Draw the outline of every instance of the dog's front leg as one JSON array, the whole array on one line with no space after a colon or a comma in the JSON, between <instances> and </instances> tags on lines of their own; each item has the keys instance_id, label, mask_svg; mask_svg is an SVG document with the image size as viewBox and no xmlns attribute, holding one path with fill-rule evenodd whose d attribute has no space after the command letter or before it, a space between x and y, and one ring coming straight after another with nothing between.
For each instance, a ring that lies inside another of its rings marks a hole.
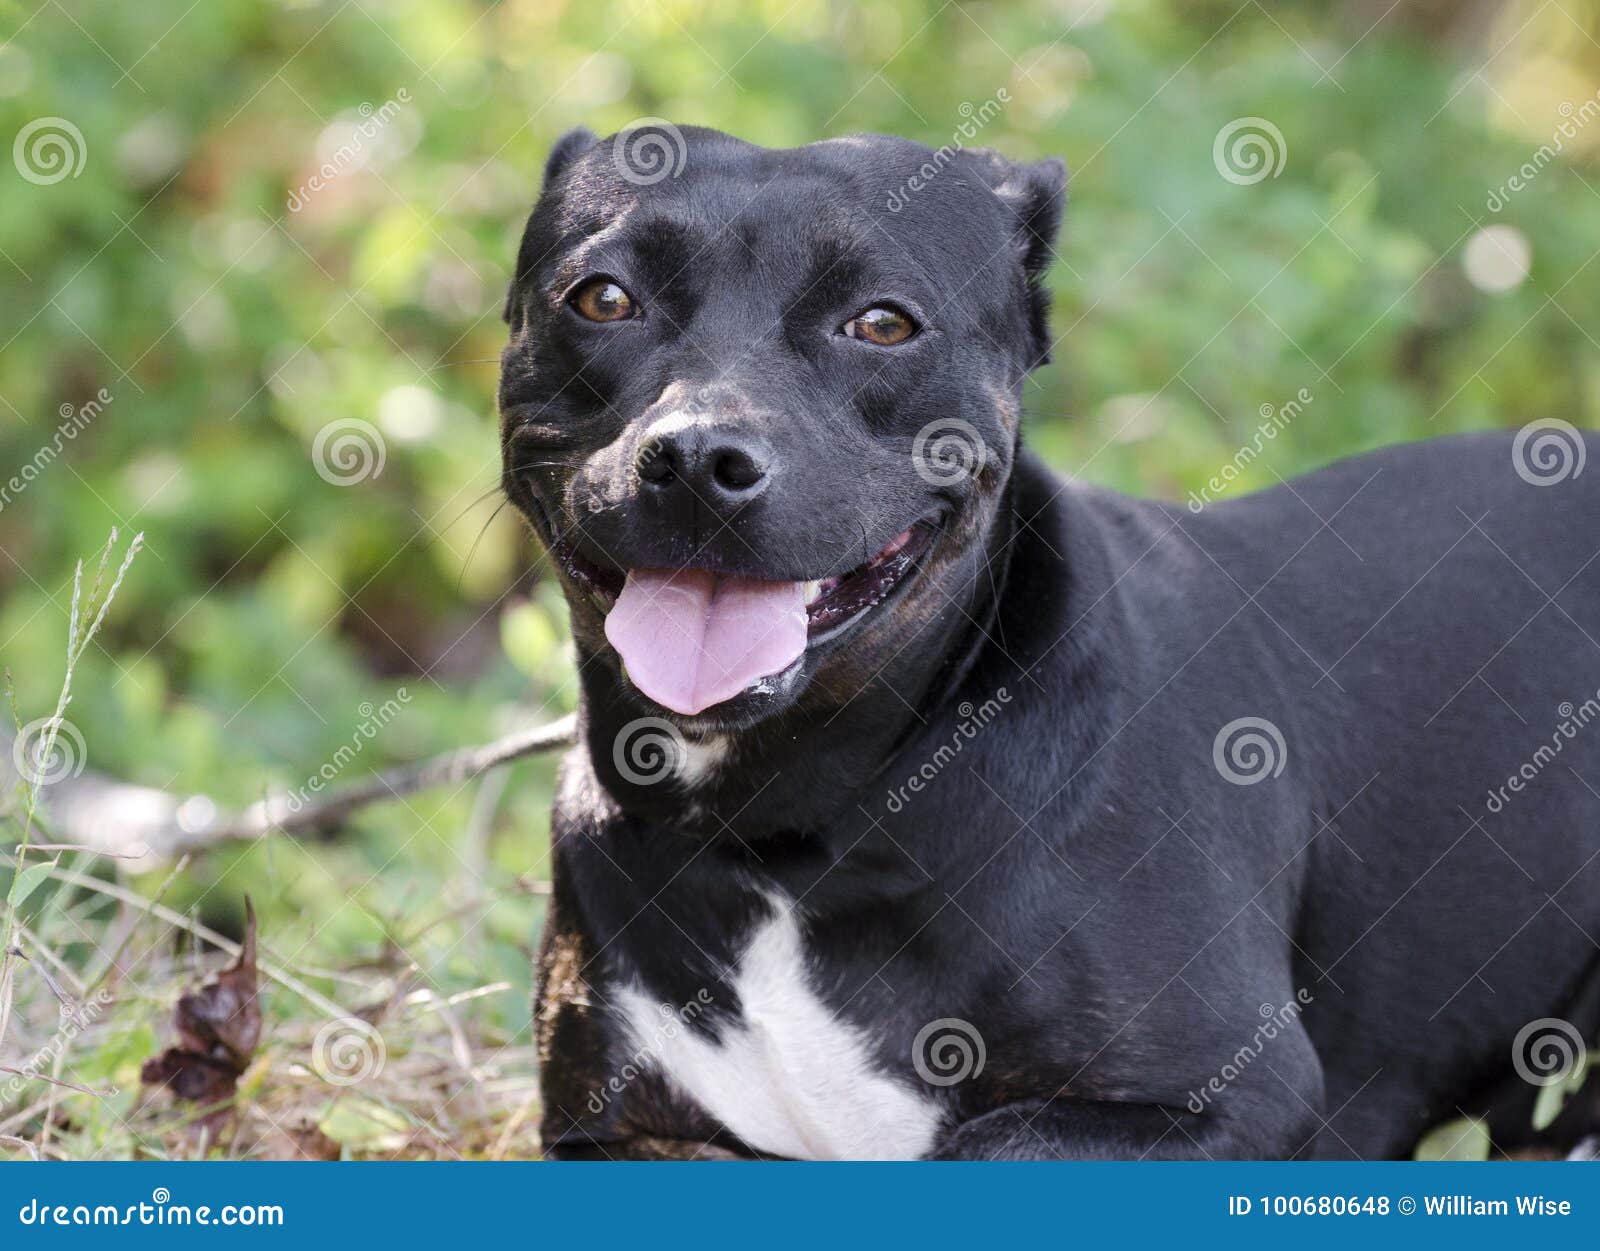
<instances>
[{"instance_id":1,"label":"dog's front leg","mask_svg":"<svg viewBox=\"0 0 1600 1251\"><path fill-rule=\"evenodd\" d=\"M932 1158L951 1160L1191 1160L1289 1156L1315 1136L1320 1122L1312 1108L1281 1106L1279 1117L1265 1117L1251 1128L1213 1116L1152 1104L1113 1103L1070 1098L1032 1100L1008 1104L956 1126L937 1147Z\"/></svg>"}]
</instances>

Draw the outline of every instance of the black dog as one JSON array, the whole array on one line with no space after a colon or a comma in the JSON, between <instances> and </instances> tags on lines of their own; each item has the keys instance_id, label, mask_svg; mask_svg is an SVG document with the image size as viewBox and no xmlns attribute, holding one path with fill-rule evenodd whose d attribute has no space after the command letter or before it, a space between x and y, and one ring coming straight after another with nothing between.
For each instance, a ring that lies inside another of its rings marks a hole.
<instances>
[{"instance_id":1,"label":"black dog","mask_svg":"<svg viewBox=\"0 0 1600 1251\"><path fill-rule=\"evenodd\" d=\"M582 669L581 745L566 760L554 822L554 886L536 1006L551 1156L1034 1157L1403 1157L1436 1122L1493 1107L1506 1145L1526 1126L1538 1080L1561 1075L1600 1020L1600 494L1581 467L1597 443L1560 424L1388 450L1236 502L1170 506L1062 482L1019 448L1020 387L1051 346L1043 282L1063 204L1063 168L870 136L769 151L711 131L651 126L603 142L580 130L559 142L520 248L501 383L505 488L549 550L567 592ZM1586 1093L1551 1131L1575 1139L1593 1108Z\"/></svg>"}]
</instances>

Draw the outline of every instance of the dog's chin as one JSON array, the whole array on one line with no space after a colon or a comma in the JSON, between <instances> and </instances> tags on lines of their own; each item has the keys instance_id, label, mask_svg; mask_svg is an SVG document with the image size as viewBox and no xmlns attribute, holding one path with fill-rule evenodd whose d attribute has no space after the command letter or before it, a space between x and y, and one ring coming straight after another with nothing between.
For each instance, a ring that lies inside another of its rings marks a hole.
<instances>
[{"instance_id":1,"label":"dog's chin","mask_svg":"<svg viewBox=\"0 0 1600 1251\"><path fill-rule=\"evenodd\" d=\"M810 685L814 668L808 651L780 672L759 679L734 696L692 715L677 713L650 700L623 678L630 696L651 713L669 719L680 727L691 740L716 735L738 733L781 714L799 703Z\"/></svg>"},{"instance_id":2,"label":"dog's chin","mask_svg":"<svg viewBox=\"0 0 1600 1251\"><path fill-rule=\"evenodd\" d=\"M835 660L847 656L870 633L875 639L893 631L896 614L935 556L943 533L942 516L931 516L906 528L863 564L807 585L805 650L781 670L756 678L735 694L691 713L666 707L640 691L628 677L621 657L605 638L605 618L615 605L627 575L619 568L599 562L575 548L548 543L573 614L573 626L591 654L617 676L624 698L637 705L640 714L666 718L692 737L739 732L776 716L799 704L818 676L826 674Z\"/></svg>"}]
</instances>

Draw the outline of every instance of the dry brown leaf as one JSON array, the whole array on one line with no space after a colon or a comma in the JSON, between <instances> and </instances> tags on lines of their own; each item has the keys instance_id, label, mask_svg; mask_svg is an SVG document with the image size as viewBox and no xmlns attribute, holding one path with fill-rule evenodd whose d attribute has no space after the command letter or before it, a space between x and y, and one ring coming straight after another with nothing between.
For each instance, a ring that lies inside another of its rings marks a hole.
<instances>
[{"instance_id":1,"label":"dry brown leaf","mask_svg":"<svg viewBox=\"0 0 1600 1251\"><path fill-rule=\"evenodd\" d=\"M238 1080L250 1063L260 1039L262 1026L256 968L256 918L252 903L246 898L246 932L238 958L210 981L180 998L172 1015L180 1044L147 1061L141 1069L141 1081L147 1085L164 1087L177 1098L204 1106L224 1103L234 1096ZM201 1122L214 1132L226 1118L227 1109L219 1109Z\"/></svg>"}]
</instances>

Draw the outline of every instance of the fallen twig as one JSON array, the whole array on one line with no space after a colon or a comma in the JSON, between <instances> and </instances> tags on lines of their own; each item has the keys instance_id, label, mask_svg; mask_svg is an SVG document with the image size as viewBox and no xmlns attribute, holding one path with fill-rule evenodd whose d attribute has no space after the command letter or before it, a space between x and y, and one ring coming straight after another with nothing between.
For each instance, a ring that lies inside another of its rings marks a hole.
<instances>
[{"instance_id":1,"label":"fallen twig","mask_svg":"<svg viewBox=\"0 0 1600 1251\"><path fill-rule=\"evenodd\" d=\"M575 718L569 715L545 726L518 731L485 745L464 748L375 773L370 777L305 800L286 793L274 794L239 812L224 811L205 795L180 796L166 791L122 782L90 770L38 787L38 805L53 830L77 849L115 857L168 859L222 843L256 838L275 832L331 828L362 807L429 788L463 782L518 759L564 747L575 741ZM0 781L15 782L11 736L0 731Z\"/></svg>"}]
</instances>

